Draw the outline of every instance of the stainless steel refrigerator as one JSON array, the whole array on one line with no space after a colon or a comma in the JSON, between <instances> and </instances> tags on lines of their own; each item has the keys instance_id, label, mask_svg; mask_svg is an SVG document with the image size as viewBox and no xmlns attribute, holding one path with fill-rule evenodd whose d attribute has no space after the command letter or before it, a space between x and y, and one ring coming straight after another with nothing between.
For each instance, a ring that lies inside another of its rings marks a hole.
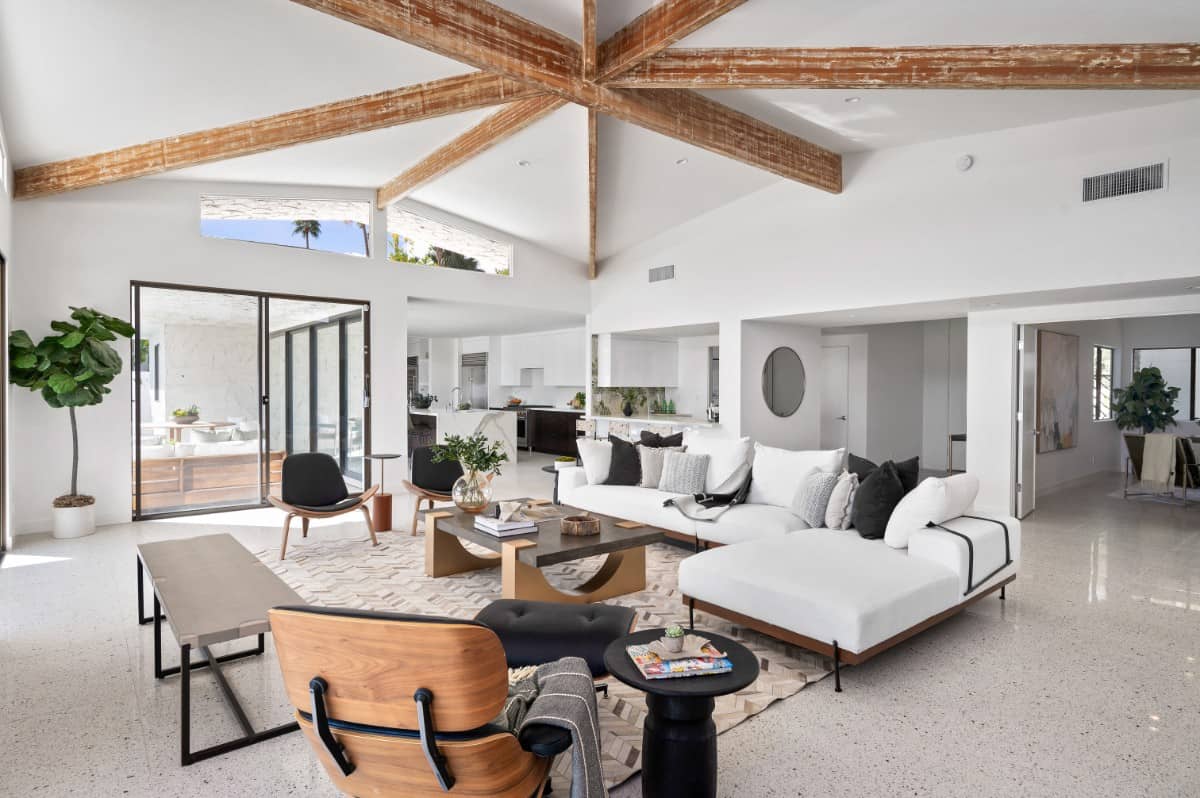
<instances>
[{"instance_id":1,"label":"stainless steel refrigerator","mask_svg":"<svg viewBox=\"0 0 1200 798\"><path fill-rule=\"evenodd\" d=\"M489 408L488 389L488 378L487 353L470 353L461 355L460 376L460 386L462 390L462 401L470 402L472 409L485 409Z\"/></svg>"}]
</instances>

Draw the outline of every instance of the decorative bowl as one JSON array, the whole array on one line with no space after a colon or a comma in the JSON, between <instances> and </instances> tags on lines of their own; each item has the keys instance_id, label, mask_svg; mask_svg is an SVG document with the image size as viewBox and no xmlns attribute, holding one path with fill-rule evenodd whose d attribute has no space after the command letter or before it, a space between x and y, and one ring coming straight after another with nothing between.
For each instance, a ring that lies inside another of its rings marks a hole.
<instances>
[{"instance_id":1,"label":"decorative bowl","mask_svg":"<svg viewBox=\"0 0 1200 798\"><path fill-rule=\"evenodd\" d=\"M173 416L173 421L178 424L185 425L193 424L199 420L199 416L194 414L187 415Z\"/></svg>"},{"instance_id":2,"label":"decorative bowl","mask_svg":"<svg viewBox=\"0 0 1200 798\"><path fill-rule=\"evenodd\" d=\"M561 528L562 534L574 536L588 536L600 534L600 521L597 517L576 515L564 517L561 521Z\"/></svg>"}]
</instances>

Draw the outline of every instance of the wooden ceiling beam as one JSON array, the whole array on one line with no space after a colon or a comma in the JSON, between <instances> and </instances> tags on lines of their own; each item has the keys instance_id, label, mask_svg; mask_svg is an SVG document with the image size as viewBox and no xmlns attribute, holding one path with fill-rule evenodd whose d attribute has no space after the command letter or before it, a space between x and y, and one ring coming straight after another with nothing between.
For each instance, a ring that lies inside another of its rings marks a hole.
<instances>
[{"instance_id":1,"label":"wooden ceiling beam","mask_svg":"<svg viewBox=\"0 0 1200 798\"><path fill-rule=\"evenodd\" d=\"M534 84L543 90L568 95L582 77L581 46L574 40L484 0L292 0L299 4L470 65Z\"/></svg>"},{"instance_id":2,"label":"wooden ceiling beam","mask_svg":"<svg viewBox=\"0 0 1200 798\"><path fill-rule=\"evenodd\" d=\"M583 33L582 56L582 75L585 81L594 81L596 77L597 67L597 0L582 0L583 6Z\"/></svg>"},{"instance_id":3,"label":"wooden ceiling beam","mask_svg":"<svg viewBox=\"0 0 1200 798\"><path fill-rule=\"evenodd\" d=\"M496 112L466 132L439 148L427 157L378 189L376 195L376 206L381 209L406 196L419 187L445 174L522 130L566 104L566 100L553 95L544 94L513 103Z\"/></svg>"},{"instance_id":4,"label":"wooden ceiling beam","mask_svg":"<svg viewBox=\"0 0 1200 798\"><path fill-rule=\"evenodd\" d=\"M598 112L592 108L588 108L588 164L589 186L589 252L588 273L589 279L595 279L597 274L597 209L598 187Z\"/></svg>"},{"instance_id":5,"label":"wooden ceiling beam","mask_svg":"<svg viewBox=\"0 0 1200 798\"><path fill-rule=\"evenodd\" d=\"M279 114L259 119L163 139L92 155L17 169L15 175L15 197L26 198L74 190L246 155L363 132L519 100L539 94L537 90L497 75L480 72L454 77Z\"/></svg>"},{"instance_id":6,"label":"wooden ceiling beam","mask_svg":"<svg viewBox=\"0 0 1200 798\"><path fill-rule=\"evenodd\" d=\"M594 107L608 115L701 148L832 193L840 193L842 189L842 159L840 155L691 91L675 90L629 91L598 86L595 95Z\"/></svg>"},{"instance_id":7,"label":"wooden ceiling beam","mask_svg":"<svg viewBox=\"0 0 1200 798\"><path fill-rule=\"evenodd\" d=\"M1032 45L900 47L670 49L642 63L605 85L635 88L744 89L750 88L881 89L895 88L978 89L1200 89L1200 43L1169 44L1066 44Z\"/></svg>"},{"instance_id":8,"label":"wooden ceiling beam","mask_svg":"<svg viewBox=\"0 0 1200 798\"><path fill-rule=\"evenodd\" d=\"M604 81L617 76L663 50L742 4L747 0L663 0L627 25L599 46L598 80Z\"/></svg>"}]
</instances>

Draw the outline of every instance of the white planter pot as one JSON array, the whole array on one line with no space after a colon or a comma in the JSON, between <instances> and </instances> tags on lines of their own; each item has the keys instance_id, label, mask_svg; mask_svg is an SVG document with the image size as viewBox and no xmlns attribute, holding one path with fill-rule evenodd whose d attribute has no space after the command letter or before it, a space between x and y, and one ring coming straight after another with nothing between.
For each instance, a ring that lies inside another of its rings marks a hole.
<instances>
[{"instance_id":1,"label":"white planter pot","mask_svg":"<svg viewBox=\"0 0 1200 798\"><path fill-rule=\"evenodd\" d=\"M53 529L52 534L54 538L63 539L77 538L91 535L95 530L95 504L79 507L53 508Z\"/></svg>"}]
</instances>

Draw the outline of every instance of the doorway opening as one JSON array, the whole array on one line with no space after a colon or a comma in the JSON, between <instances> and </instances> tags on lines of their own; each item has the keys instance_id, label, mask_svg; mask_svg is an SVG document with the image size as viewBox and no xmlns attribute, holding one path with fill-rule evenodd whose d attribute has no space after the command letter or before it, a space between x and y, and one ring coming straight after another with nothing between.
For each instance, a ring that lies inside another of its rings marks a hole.
<instances>
[{"instance_id":1,"label":"doorway opening","mask_svg":"<svg viewBox=\"0 0 1200 798\"><path fill-rule=\"evenodd\" d=\"M284 458L298 452L323 452L336 459L351 488L369 483L369 462L365 460L370 418L369 302L134 282L131 293L135 334L133 345L133 519L265 506L268 495L278 495Z\"/></svg>"}]
</instances>

